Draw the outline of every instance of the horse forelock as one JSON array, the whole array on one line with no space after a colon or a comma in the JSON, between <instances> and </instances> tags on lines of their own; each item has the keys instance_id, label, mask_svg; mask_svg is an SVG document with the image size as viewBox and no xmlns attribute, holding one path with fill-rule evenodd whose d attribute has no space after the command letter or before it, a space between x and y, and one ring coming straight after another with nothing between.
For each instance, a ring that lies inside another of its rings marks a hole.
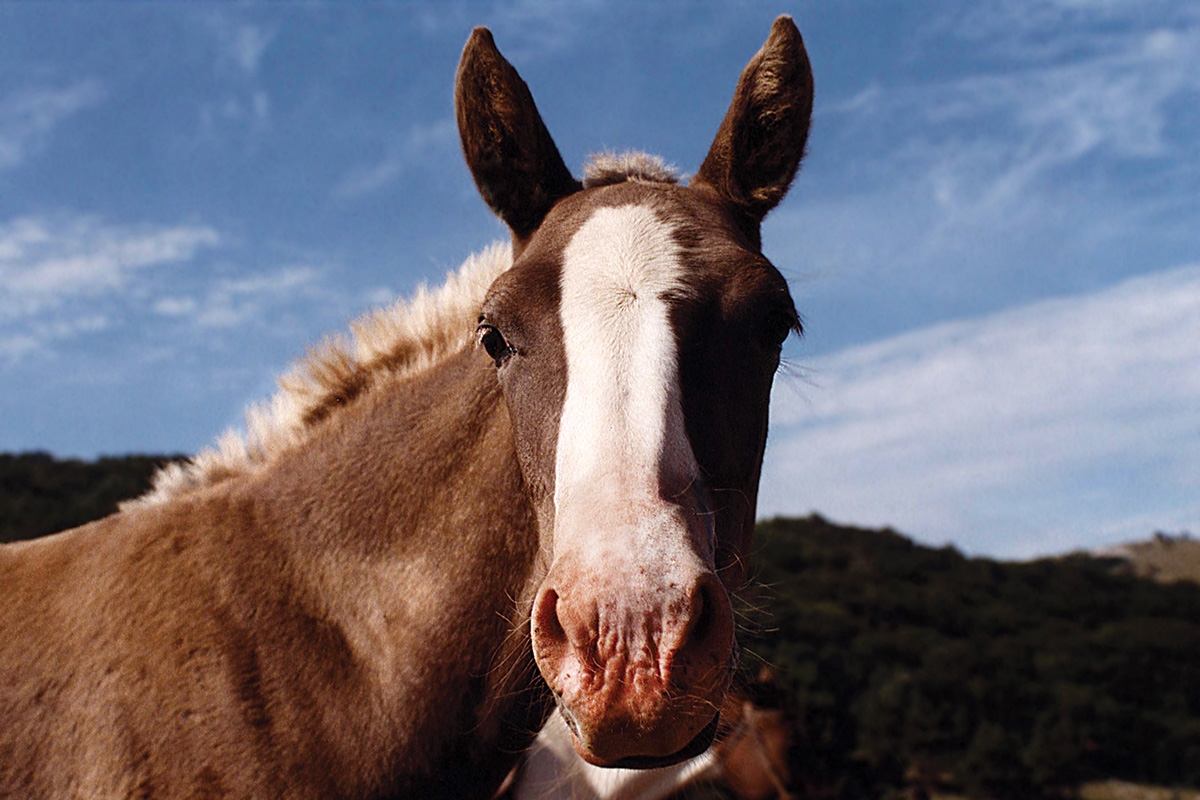
<instances>
[{"instance_id":1,"label":"horse forelock","mask_svg":"<svg viewBox=\"0 0 1200 800\"><path fill-rule=\"evenodd\" d=\"M676 184L680 181L679 171L659 157L638 151L629 151L622 153L600 153L592 154L585 165L583 184L585 188L591 188L629 181L653 183Z\"/></svg>"},{"instance_id":2,"label":"horse forelock","mask_svg":"<svg viewBox=\"0 0 1200 800\"><path fill-rule=\"evenodd\" d=\"M216 443L185 462L169 464L154 475L151 492L122 505L122 509L161 504L190 491L254 471L279 454L305 441L313 428L368 391L384 376L401 378L421 372L472 344L477 312L490 284L513 264L511 244L499 242L468 258L438 289L419 288L414 297L367 313L351 323L349 333L326 337L278 379L280 389L269 399L247 407L245 431L227 430Z\"/></svg>"}]
</instances>

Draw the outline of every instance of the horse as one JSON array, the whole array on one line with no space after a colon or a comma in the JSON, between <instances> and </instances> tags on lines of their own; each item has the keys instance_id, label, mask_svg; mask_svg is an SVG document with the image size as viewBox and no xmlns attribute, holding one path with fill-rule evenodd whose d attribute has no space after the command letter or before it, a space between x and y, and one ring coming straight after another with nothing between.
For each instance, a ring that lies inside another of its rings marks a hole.
<instances>
[{"instance_id":1,"label":"horse","mask_svg":"<svg viewBox=\"0 0 1200 800\"><path fill-rule=\"evenodd\" d=\"M692 758L709 746L737 655L730 593L745 579L773 380L783 341L801 325L785 280L761 252L760 222L789 189L804 151L812 104L812 70L792 19L781 17L743 73L708 154L686 185L660 160L641 155L594 158L579 181L565 166L526 85L483 27L470 33L455 80L455 110L466 163L486 203L509 227L512 239L469 259L441 288L368 315L315 349L283 378L274 399L247 412L247 430L159 474L150 493L91 525L0 549L0 797L304 798L490 797L557 705L579 757L597 766L655 767Z\"/></svg>"}]
</instances>

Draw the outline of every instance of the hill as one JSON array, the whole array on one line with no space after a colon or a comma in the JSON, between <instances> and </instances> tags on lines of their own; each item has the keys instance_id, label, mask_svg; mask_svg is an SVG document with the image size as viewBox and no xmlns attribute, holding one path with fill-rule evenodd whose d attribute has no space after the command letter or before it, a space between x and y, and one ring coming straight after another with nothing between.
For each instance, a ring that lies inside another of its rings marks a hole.
<instances>
[{"instance_id":1,"label":"hill","mask_svg":"<svg viewBox=\"0 0 1200 800\"><path fill-rule=\"evenodd\" d=\"M1110 561L1080 556L1016 564L967 558L951 548L925 548L893 532L854 529L813 517L761 522L757 559L761 587L751 596L750 606L770 610L746 645L775 669L791 702L801 740L793 752L793 774L830 797L881 797L908 784L924 783L923 790L954 786L975 797L1025 797L1058 795L1089 780L1110 778L1169 786L1200 786L1200 699L1196 665L1200 663L1200 586L1184 583L1162 585L1133 576L1113 574Z\"/></svg>"},{"instance_id":2,"label":"hill","mask_svg":"<svg viewBox=\"0 0 1200 800\"><path fill-rule=\"evenodd\" d=\"M757 531L756 579L742 595L744 668L750 676L769 665L794 736L788 763L796 796L835 798L893 798L955 793L977 798L1070 797L1088 780L1200 788L1200 586L1185 582L1162 584L1113 569L1113 554L1095 558L1084 554L1024 563L967 558L952 548L925 548L897 533L840 526L814 516L761 522ZM164 457L135 456L80 463L37 453L0 456L0 539L24 538L52 532L110 513L119 500L141 494ZM1132 552L1154 554L1158 578L1166 572L1167 557L1196 542L1174 539Z\"/></svg>"}]
</instances>

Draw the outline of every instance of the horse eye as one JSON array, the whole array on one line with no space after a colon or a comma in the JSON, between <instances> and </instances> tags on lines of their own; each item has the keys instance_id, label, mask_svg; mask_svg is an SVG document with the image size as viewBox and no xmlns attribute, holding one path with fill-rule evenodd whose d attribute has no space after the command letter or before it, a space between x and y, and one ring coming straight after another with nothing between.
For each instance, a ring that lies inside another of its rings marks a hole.
<instances>
[{"instance_id":1,"label":"horse eye","mask_svg":"<svg viewBox=\"0 0 1200 800\"><path fill-rule=\"evenodd\" d=\"M791 315L780 312L768 315L761 330L763 344L769 349L779 349L796 327L796 322Z\"/></svg>"},{"instance_id":2,"label":"horse eye","mask_svg":"<svg viewBox=\"0 0 1200 800\"><path fill-rule=\"evenodd\" d=\"M477 328L477 334L479 335L481 344L498 367L512 354L513 350L498 329L485 323L481 323Z\"/></svg>"}]
</instances>

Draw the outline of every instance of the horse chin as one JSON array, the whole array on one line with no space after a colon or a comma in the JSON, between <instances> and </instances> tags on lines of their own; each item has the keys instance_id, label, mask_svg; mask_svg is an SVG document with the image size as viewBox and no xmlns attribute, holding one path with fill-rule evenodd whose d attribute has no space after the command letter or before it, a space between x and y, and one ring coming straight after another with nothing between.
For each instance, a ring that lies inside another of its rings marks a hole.
<instances>
[{"instance_id":1,"label":"horse chin","mask_svg":"<svg viewBox=\"0 0 1200 800\"><path fill-rule=\"evenodd\" d=\"M601 757L584 744L573 728L569 725L572 744L576 752L584 761L593 766L605 768L618 768L639 770L668 767L699 756L711 746L717 733L720 716L718 712L710 722L683 747L676 751L665 755L626 755L614 759Z\"/></svg>"}]
</instances>

